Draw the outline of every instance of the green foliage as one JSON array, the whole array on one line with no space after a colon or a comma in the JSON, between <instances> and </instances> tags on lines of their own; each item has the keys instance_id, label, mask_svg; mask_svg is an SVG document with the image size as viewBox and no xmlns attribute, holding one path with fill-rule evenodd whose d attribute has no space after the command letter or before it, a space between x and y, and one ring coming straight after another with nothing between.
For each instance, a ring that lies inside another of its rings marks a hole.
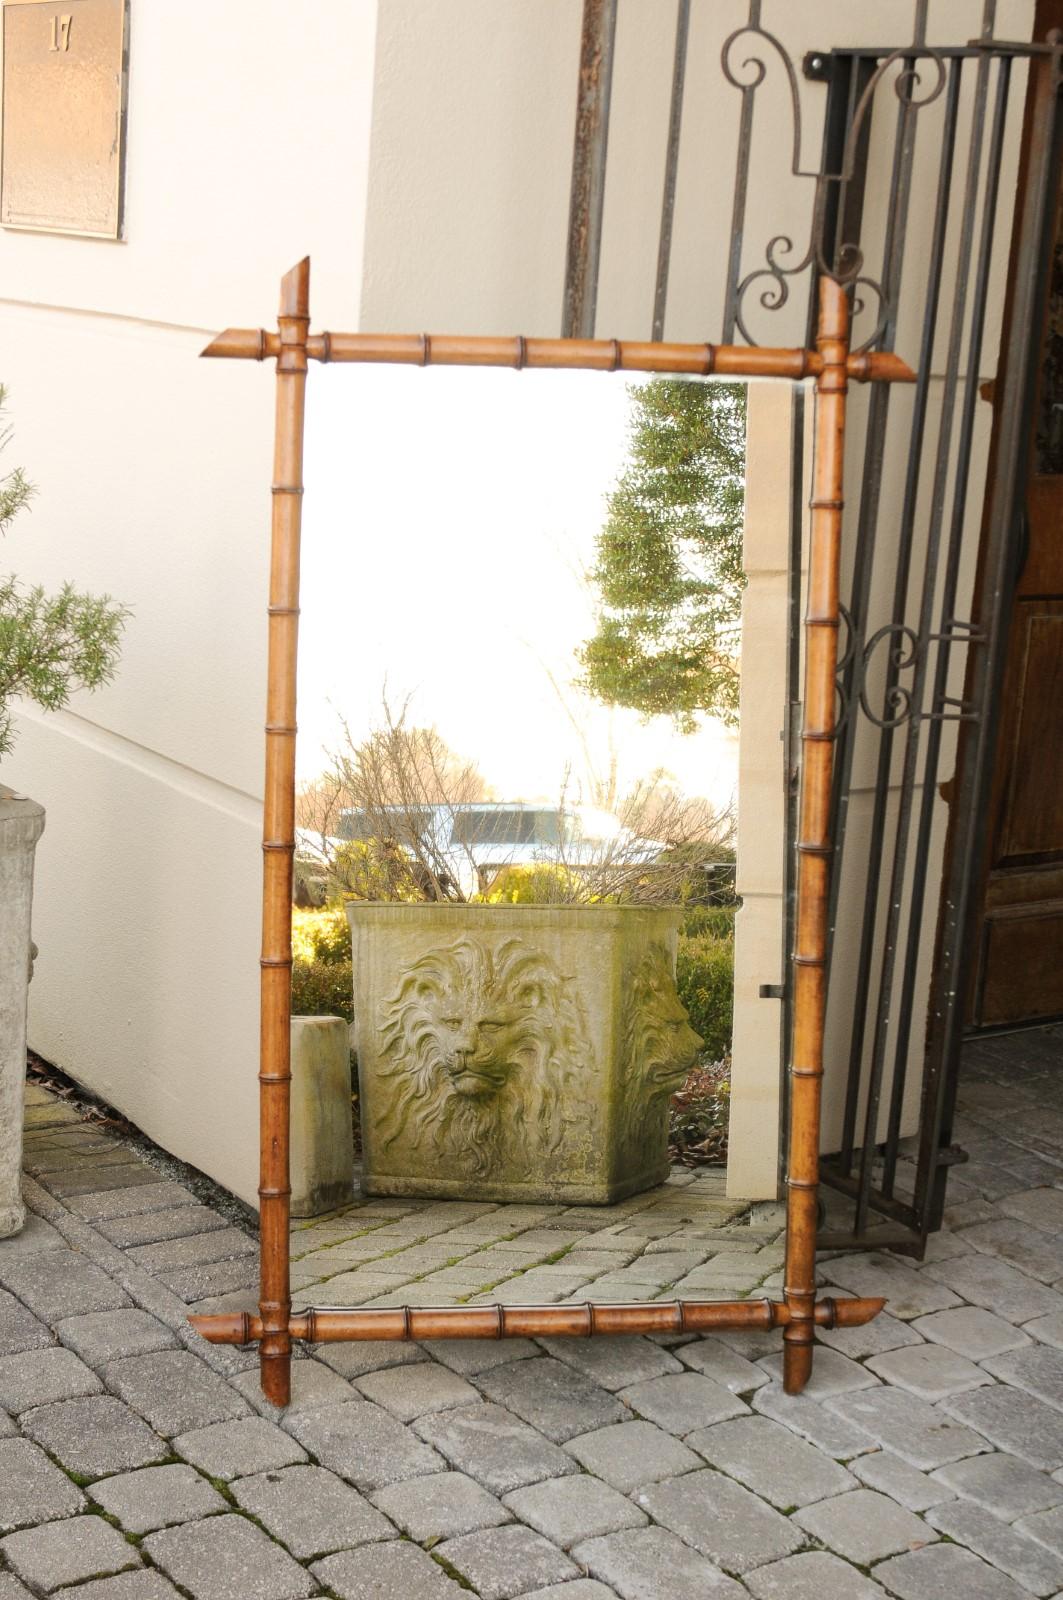
<instances>
[{"instance_id":1,"label":"green foliage","mask_svg":"<svg viewBox=\"0 0 1063 1600\"><path fill-rule=\"evenodd\" d=\"M669 1110L669 1154L673 1160L691 1167L725 1162L726 1156L730 1091L730 1061L724 1060L692 1068L683 1086L673 1098Z\"/></svg>"},{"instance_id":2,"label":"green foliage","mask_svg":"<svg viewBox=\"0 0 1063 1600\"><path fill-rule=\"evenodd\" d=\"M373 838L368 840L347 842L337 848L329 863L328 874L328 895L330 900L349 898L368 901L415 902L427 898L419 884L417 866L394 840Z\"/></svg>"},{"instance_id":3,"label":"green foliage","mask_svg":"<svg viewBox=\"0 0 1063 1600\"><path fill-rule=\"evenodd\" d=\"M474 897L490 904L562 904L575 902L586 897L579 876L561 864L538 863L508 866L502 869L490 885L485 897Z\"/></svg>"},{"instance_id":4,"label":"green foliage","mask_svg":"<svg viewBox=\"0 0 1063 1600\"><path fill-rule=\"evenodd\" d=\"M717 939L733 939L735 918L737 907L733 905L691 905L685 910L682 927L682 936L695 937L701 935L709 935Z\"/></svg>"},{"instance_id":5,"label":"green foliage","mask_svg":"<svg viewBox=\"0 0 1063 1600\"><path fill-rule=\"evenodd\" d=\"M292 1014L299 1016L341 1016L349 1023L353 1017L352 963L349 957L346 962L307 961L297 960L293 962L292 977Z\"/></svg>"},{"instance_id":6,"label":"green foliage","mask_svg":"<svg viewBox=\"0 0 1063 1600\"><path fill-rule=\"evenodd\" d=\"M708 384L666 377L630 388L633 409L629 463L609 499L607 520L599 536L594 574L603 605L596 635L581 649L582 686L603 702L631 707L646 715L669 714L684 732L694 731L698 712L709 712L733 723L738 710L738 634L741 602L745 456L746 387L742 384Z\"/></svg>"},{"instance_id":7,"label":"green foliage","mask_svg":"<svg viewBox=\"0 0 1063 1600\"><path fill-rule=\"evenodd\" d=\"M106 595L99 597L80 592L67 583L51 597L39 586L24 588L12 577L0 578L0 755L8 753L13 743L13 716L8 703L16 696L25 696L47 711L64 707L75 689L95 689L113 677L118 658L120 636L129 612ZM0 480L0 533L5 532L16 515L27 506L35 491L17 467ZM0 450L9 441L9 430L0 431ZM0 385L0 415L7 393Z\"/></svg>"},{"instance_id":8,"label":"green foliage","mask_svg":"<svg viewBox=\"0 0 1063 1600\"><path fill-rule=\"evenodd\" d=\"M317 961L327 965L334 965L344 961L350 962L352 954L351 936L348 921L342 905L318 909L293 909L292 926L293 959L307 962Z\"/></svg>"},{"instance_id":9,"label":"green foliage","mask_svg":"<svg viewBox=\"0 0 1063 1600\"><path fill-rule=\"evenodd\" d=\"M705 932L693 935L681 935L679 942L676 981L679 995L690 1016L691 1025L704 1039L704 1057L713 1062L729 1055L731 1047L734 985L734 946L732 937L719 938Z\"/></svg>"}]
</instances>

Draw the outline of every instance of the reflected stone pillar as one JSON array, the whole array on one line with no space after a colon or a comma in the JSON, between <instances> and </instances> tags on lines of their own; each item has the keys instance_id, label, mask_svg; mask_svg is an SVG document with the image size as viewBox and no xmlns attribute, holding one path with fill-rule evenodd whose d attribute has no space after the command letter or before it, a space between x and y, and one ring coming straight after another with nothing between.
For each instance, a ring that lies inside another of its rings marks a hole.
<instances>
[{"instance_id":1,"label":"reflected stone pillar","mask_svg":"<svg viewBox=\"0 0 1063 1600\"><path fill-rule=\"evenodd\" d=\"M27 997L31 966L31 906L35 846L43 830L45 815L43 807L0 786L0 1239L19 1232L26 1218L21 1196L21 1169L26 1053Z\"/></svg>"}]
</instances>

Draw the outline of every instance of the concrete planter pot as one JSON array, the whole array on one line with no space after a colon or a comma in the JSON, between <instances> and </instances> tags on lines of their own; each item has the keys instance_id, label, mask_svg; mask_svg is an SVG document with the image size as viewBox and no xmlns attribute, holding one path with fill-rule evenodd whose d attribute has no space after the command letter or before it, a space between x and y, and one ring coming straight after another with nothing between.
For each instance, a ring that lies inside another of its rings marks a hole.
<instances>
[{"instance_id":1,"label":"concrete planter pot","mask_svg":"<svg viewBox=\"0 0 1063 1600\"><path fill-rule=\"evenodd\" d=\"M42 806L0 785L0 1011L0 1239L17 1233L26 1221L21 1194L22 1140L26 1062L27 1002L32 960L31 927L32 886L35 848L44 826L45 814Z\"/></svg>"},{"instance_id":2,"label":"concrete planter pot","mask_svg":"<svg viewBox=\"0 0 1063 1600\"><path fill-rule=\"evenodd\" d=\"M370 1194L605 1204L657 1184L668 1175L667 1124L669 1098L682 1081L699 1045L673 983L679 913L658 908L351 904L347 907L353 940L354 1004L364 1155L364 1186Z\"/></svg>"}]
</instances>

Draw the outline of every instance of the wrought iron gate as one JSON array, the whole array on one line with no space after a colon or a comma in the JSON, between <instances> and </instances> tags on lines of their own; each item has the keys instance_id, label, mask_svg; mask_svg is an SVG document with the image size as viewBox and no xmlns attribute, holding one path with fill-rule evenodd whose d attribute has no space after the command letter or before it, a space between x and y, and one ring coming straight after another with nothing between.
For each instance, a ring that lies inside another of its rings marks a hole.
<instances>
[{"instance_id":1,"label":"wrought iron gate","mask_svg":"<svg viewBox=\"0 0 1063 1600\"><path fill-rule=\"evenodd\" d=\"M941 1219L947 1170L964 1155L950 1143L967 967L966 934L989 783L1024 484L1036 343L1060 167L1060 42L1017 43L994 38L995 4L985 0L979 38L947 47L927 45L927 0L916 0L912 41L895 48L826 48L805 55L800 76L779 40L762 26L761 0L750 0L747 24L722 42L721 110L737 120L737 153L720 339L753 343L772 313L803 316L810 337L817 274L825 270L850 285L864 349L902 350L918 368L918 383L907 396L878 387L850 413L862 460L843 536L844 640L831 833L835 843L831 901L832 971L828 1025L831 1052L845 1074L844 1107L821 1177L852 1209L820 1235L822 1244L882 1243L918 1253ZM587 0L564 332L593 332L616 0ZM766 240L760 260L747 223L757 98L773 73L787 88L794 128L785 188L804 187L809 245L800 253L782 230ZM791 645L789 654L787 904L793 900L801 562L807 490L801 476L806 424L803 388L795 386L791 447ZM651 336L661 339L665 321L691 19L690 0L679 0ZM985 367L1001 373L1003 417L992 484L985 485L989 407L978 405ZM818 166L804 165L802 116L821 85L822 145ZM1006 270L1014 239L1012 334L994 362ZM1014 170L1024 121L1029 148L1020 192ZM973 571L981 544L984 582L976 600ZM789 1010L786 988L765 992ZM950 806L938 796L943 778L951 787Z\"/></svg>"}]
</instances>

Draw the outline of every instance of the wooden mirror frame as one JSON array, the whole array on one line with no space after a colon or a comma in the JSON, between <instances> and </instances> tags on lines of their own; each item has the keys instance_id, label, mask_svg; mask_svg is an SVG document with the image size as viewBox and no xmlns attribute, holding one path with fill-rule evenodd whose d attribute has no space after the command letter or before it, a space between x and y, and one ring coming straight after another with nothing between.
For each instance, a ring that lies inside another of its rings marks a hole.
<instances>
[{"instance_id":1,"label":"wooden mirror frame","mask_svg":"<svg viewBox=\"0 0 1063 1600\"><path fill-rule=\"evenodd\" d=\"M201 353L207 357L277 361L269 612L261 977L260 1127L260 1311L192 1316L189 1323L210 1342L259 1345L262 1390L276 1406L289 1404L292 1339L312 1342L687 1332L783 1327L785 1391L797 1394L811 1374L815 1326L854 1326L871 1320L885 1303L879 1298L815 1298L815 1256L825 1001L827 902L832 847L829 833L839 622L839 550L844 497L844 450L847 381L913 382L915 373L893 353L850 351L847 289L829 276L821 276L815 349L597 340L309 332L310 258L304 258L282 280L277 331L232 329L220 335ZM793 994L784 1289L782 1300L649 1302L627 1305L569 1305L322 1308L292 1312L290 1281L290 1124L291 916L295 821L296 694L305 387L309 361L637 371L672 375L815 379L816 421L807 608Z\"/></svg>"}]
</instances>

